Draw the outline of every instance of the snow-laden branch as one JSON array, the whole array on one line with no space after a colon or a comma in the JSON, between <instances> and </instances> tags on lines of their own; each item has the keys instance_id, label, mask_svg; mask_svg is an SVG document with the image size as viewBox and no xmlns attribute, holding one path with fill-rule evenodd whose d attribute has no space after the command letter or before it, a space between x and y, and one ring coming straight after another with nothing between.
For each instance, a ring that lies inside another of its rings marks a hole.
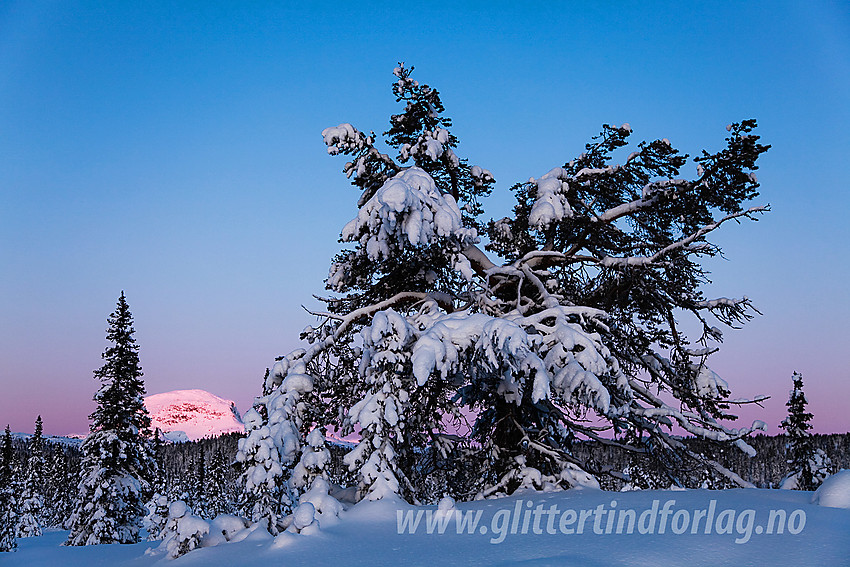
<instances>
[{"instance_id":1,"label":"snow-laden branch","mask_svg":"<svg viewBox=\"0 0 850 567\"><path fill-rule=\"evenodd\" d=\"M625 216L631 215L637 212L655 205L660 199L664 195L679 188L688 188L691 184L685 180L681 179L668 179L647 184L642 190L642 194L641 198L625 203L613 207L595 217L600 222L609 223Z\"/></svg>"},{"instance_id":2,"label":"snow-laden branch","mask_svg":"<svg viewBox=\"0 0 850 567\"><path fill-rule=\"evenodd\" d=\"M743 217L752 218L754 214L761 213L768 211L770 207L764 206L750 208L746 210L730 214L717 221L706 225L688 236L668 245L651 256L645 257L617 257L605 256L600 260L600 264L607 267L638 266L644 266L654 264L660 259L674 251L685 247L689 245L706 234L715 230L724 223L731 220Z\"/></svg>"},{"instance_id":3,"label":"snow-laden branch","mask_svg":"<svg viewBox=\"0 0 850 567\"><path fill-rule=\"evenodd\" d=\"M671 407L641 384L630 378L629 383L634 392L654 407L647 408L635 403L630 412L636 416L645 418L650 422L656 422L661 418L672 418L684 430L691 434L696 436L721 442L730 441L737 441L756 431L764 430L764 423L759 420L755 421L751 427L732 430L727 428L712 418L705 417L689 411L681 411Z\"/></svg>"},{"instance_id":4,"label":"snow-laden branch","mask_svg":"<svg viewBox=\"0 0 850 567\"><path fill-rule=\"evenodd\" d=\"M483 277L486 273L489 270L497 267L482 250L475 245L471 244L464 248L462 252L469 260L473 268L478 275Z\"/></svg>"}]
</instances>

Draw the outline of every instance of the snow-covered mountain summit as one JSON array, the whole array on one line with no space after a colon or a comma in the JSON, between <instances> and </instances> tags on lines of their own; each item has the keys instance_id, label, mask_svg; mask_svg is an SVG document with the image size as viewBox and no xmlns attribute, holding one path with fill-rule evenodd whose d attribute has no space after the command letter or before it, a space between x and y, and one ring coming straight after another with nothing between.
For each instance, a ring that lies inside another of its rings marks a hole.
<instances>
[{"instance_id":1,"label":"snow-covered mountain summit","mask_svg":"<svg viewBox=\"0 0 850 567\"><path fill-rule=\"evenodd\" d=\"M178 390L152 395L145 397L145 404L151 416L153 429L158 428L173 440L194 440L208 436L215 436L232 432L244 432L245 428L234 401L224 399L204 390L193 389L191 390ZM180 433L185 432L185 439Z\"/></svg>"}]
</instances>

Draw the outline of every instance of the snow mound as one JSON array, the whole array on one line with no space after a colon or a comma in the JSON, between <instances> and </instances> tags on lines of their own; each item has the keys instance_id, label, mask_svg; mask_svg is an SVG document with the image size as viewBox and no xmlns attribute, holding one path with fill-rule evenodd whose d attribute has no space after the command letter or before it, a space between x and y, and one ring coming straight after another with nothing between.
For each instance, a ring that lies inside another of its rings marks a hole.
<instances>
[{"instance_id":1,"label":"snow mound","mask_svg":"<svg viewBox=\"0 0 850 567\"><path fill-rule=\"evenodd\" d=\"M201 543L201 547L212 547L230 542L238 542L244 540L251 532L247 520L233 515L220 515L213 519L210 523L209 533L203 539Z\"/></svg>"},{"instance_id":2,"label":"snow mound","mask_svg":"<svg viewBox=\"0 0 850 567\"><path fill-rule=\"evenodd\" d=\"M159 428L169 440L196 440L204 437L215 436L232 432L245 432L245 427L234 402L200 389L179 390L146 396L145 404L151 416L152 429Z\"/></svg>"},{"instance_id":3,"label":"snow mound","mask_svg":"<svg viewBox=\"0 0 850 567\"><path fill-rule=\"evenodd\" d=\"M850 470L842 470L837 473L825 479L821 485L815 492L812 498L812 503L827 507L850 509Z\"/></svg>"}]
</instances>

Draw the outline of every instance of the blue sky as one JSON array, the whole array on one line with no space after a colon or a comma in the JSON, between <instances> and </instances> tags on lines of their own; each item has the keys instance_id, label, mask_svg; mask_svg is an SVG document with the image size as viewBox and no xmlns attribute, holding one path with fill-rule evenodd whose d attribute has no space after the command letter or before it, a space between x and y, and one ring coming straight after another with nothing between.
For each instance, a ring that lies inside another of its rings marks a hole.
<instances>
[{"instance_id":1,"label":"blue sky","mask_svg":"<svg viewBox=\"0 0 850 567\"><path fill-rule=\"evenodd\" d=\"M320 130L344 122L381 133L397 108L389 87L397 60L416 66L415 77L439 89L461 142L459 154L493 171L498 186L485 206L488 218L509 213L511 184L541 174L577 155L602 123L631 123L636 140L665 137L687 153L720 148L728 122L754 117L765 142L773 146L761 163L762 202L774 210L760 222L727 227L717 236L729 259L710 262L716 295L752 297L764 315L728 337L713 364L738 395L773 394L764 411L745 414L775 426L783 415L792 370L802 371L819 431L849 430L850 374L845 359L850 302L845 291L850 280L850 193L845 169L850 149L850 10L845 3L577 3L299 3L122 3L10 1L0 5L0 395L0 421L27 432L40 412L50 433L86 432L108 315L124 289L134 315L148 392L198 387L235 400L244 412L259 390L264 368L297 345L297 332L312 320L300 307L321 291L340 228L354 215L357 192L340 173L344 160L326 156Z\"/></svg>"}]
</instances>

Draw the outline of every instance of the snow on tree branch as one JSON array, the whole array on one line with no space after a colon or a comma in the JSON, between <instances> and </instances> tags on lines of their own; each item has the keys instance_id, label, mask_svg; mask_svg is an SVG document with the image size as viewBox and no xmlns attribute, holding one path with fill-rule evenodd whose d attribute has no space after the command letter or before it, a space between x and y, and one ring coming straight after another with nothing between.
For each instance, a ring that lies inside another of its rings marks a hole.
<instances>
[{"instance_id":1,"label":"snow on tree branch","mask_svg":"<svg viewBox=\"0 0 850 567\"><path fill-rule=\"evenodd\" d=\"M301 335L309 344L279 359L267 376L239 456L249 464L243 479L251 486L285 483L286 493L255 495L260 518L289 513L299 494L317 481L317 493L327 494L319 462L324 452L316 431L331 427L340 435L359 434L360 440L343 459L356 480L358 499L377 499L398 495L414 503L436 497L428 476L436 470L447 471L448 491L456 498L487 497L525 488L543 490L598 484L594 474L626 478L625 472L601 468L575 457L575 443L600 443L638 455L676 454L668 463L689 460L731 482L745 484L739 476L695 452L674 436L680 432L749 450L743 438L764 425L733 429L724 425L730 405L761 401L731 399L731 386L707 366L723 335L709 318L734 328L757 312L748 299L705 299L703 289L709 273L698 263L721 252L707 237L731 220L754 219L769 207L744 205L757 196L756 159L768 149L754 133L755 120L731 124L724 149L695 157L697 177L689 180L682 170L689 160L666 139L640 143L622 160L615 159L633 133L631 125L605 126L577 158L512 188L517 200L512 216L483 224L481 201L495 181L492 173L459 157L459 142L437 91L411 78L412 69L399 64L392 89L403 110L391 116L384 142L397 153L397 162L377 148L378 139L345 123L321 132L329 153L355 156L343 171L362 192L356 215L340 232L345 248L334 258L326 284L334 296L323 299L328 309L314 312L320 321ZM680 318L693 317L704 331L695 344L681 330ZM479 247L479 235L486 231L490 243ZM682 471L668 473L681 481Z\"/></svg>"},{"instance_id":2,"label":"snow on tree branch","mask_svg":"<svg viewBox=\"0 0 850 567\"><path fill-rule=\"evenodd\" d=\"M441 239L448 246L453 246L459 250L474 244L478 239L475 229L463 228L461 214L453 197L439 192L430 176L421 169L414 167L403 171L382 185L373 196L360 209L358 215L343 228L341 237L343 241L358 241L360 246L355 254L365 254L371 261L381 261L392 257L407 245L415 246L436 244ZM339 289L343 286L349 264L337 264L329 277L328 284L331 289Z\"/></svg>"},{"instance_id":3,"label":"snow on tree branch","mask_svg":"<svg viewBox=\"0 0 850 567\"><path fill-rule=\"evenodd\" d=\"M705 235L717 229L722 224L727 221L744 217L752 219L754 214L767 212L769 208L765 206L753 207L747 210L728 215L717 221L710 224L705 225L695 232L682 239L668 245L649 257L623 257L621 258L606 256L601 259L601 264L607 267L621 266L625 265L634 266L647 265L656 263L662 258L674 251L685 248ZM702 249L692 249L689 252L697 252Z\"/></svg>"}]
</instances>

